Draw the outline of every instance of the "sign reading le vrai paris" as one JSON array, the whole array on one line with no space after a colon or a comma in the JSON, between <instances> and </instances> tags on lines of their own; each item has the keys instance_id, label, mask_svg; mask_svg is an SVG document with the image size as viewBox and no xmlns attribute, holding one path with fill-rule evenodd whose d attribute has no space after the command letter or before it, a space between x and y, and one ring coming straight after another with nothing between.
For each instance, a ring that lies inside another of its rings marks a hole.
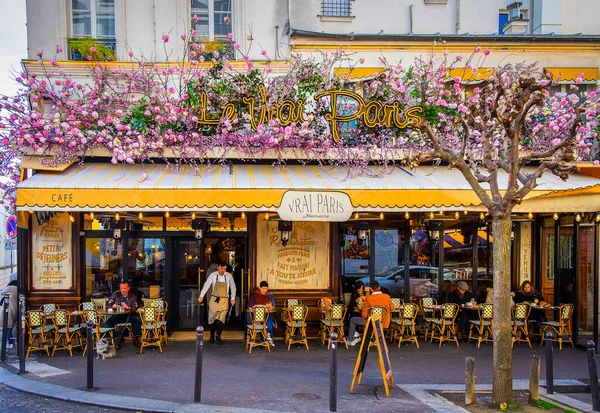
<instances>
[{"instance_id":1,"label":"sign reading le vrai paris","mask_svg":"<svg viewBox=\"0 0 600 413\"><path fill-rule=\"evenodd\" d=\"M318 221L341 222L347 221L352 216L352 205L349 197L346 193L340 192L295 191L287 191L282 198L281 204L277 211L281 219L288 221Z\"/></svg>"}]
</instances>

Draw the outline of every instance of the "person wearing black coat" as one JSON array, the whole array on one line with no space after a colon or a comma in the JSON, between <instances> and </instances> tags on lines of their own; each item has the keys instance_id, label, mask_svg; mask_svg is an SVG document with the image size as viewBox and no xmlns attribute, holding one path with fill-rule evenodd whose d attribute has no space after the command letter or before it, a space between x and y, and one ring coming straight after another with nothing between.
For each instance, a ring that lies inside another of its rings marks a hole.
<instances>
[{"instance_id":1,"label":"person wearing black coat","mask_svg":"<svg viewBox=\"0 0 600 413\"><path fill-rule=\"evenodd\" d=\"M448 303L454 303L459 305L463 305L469 302L473 299L473 294L468 291L468 286L466 282L461 280L456 285L456 289L448 295ZM470 320L473 319L473 311L469 311L464 309L459 311L458 317L458 329L457 336L459 340L468 335L468 325Z\"/></svg>"}]
</instances>

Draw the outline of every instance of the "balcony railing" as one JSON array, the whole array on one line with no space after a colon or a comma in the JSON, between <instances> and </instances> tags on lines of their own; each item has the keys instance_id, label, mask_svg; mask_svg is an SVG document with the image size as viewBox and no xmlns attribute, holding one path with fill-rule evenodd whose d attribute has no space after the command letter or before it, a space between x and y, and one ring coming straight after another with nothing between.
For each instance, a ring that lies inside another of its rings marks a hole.
<instances>
[{"instance_id":1,"label":"balcony railing","mask_svg":"<svg viewBox=\"0 0 600 413\"><path fill-rule=\"evenodd\" d=\"M74 61L80 61L87 60L87 55L83 55L81 50L73 45L85 39L76 38L72 38L68 40L69 47L69 51L70 59ZM108 60L116 60L116 46L117 42L116 39L101 39L97 38L95 39L91 39L95 45L104 46L109 48L113 55L113 59L105 59Z\"/></svg>"}]
</instances>

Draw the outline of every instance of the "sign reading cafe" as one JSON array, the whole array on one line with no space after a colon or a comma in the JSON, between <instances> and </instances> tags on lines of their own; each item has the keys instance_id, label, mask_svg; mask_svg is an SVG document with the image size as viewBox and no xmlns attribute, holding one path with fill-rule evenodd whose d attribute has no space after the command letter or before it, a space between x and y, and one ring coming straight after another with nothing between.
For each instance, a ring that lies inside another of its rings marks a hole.
<instances>
[{"instance_id":1,"label":"sign reading cafe","mask_svg":"<svg viewBox=\"0 0 600 413\"><path fill-rule=\"evenodd\" d=\"M33 224L33 289L41 289L62 290L72 288L73 284L72 264L71 233L71 224L68 214L64 213L55 215L47 222L40 225L35 218Z\"/></svg>"}]
</instances>

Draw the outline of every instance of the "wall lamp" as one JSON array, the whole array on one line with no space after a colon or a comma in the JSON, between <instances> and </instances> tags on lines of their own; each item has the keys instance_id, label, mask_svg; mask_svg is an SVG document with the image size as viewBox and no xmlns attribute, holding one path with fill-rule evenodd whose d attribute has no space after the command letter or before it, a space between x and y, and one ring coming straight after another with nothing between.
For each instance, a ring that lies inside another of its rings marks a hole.
<instances>
[{"instance_id":1,"label":"wall lamp","mask_svg":"<svg viewBox=\"0 0 600 413\"><path fill-rule=\"evenodd\" d=\"M192 220L192 229L194 229L194 235L195 239L199 241L199 240L203 239L204 235L204 231L208 230L207 229L207 221L204 219L197 218Z\"/></svg>"},{"instance_id":2,"label":"wall lamp","mask_svg":"<svg viewBox=\"0 0 600 413\"><path fill-rule=\"evenodd\" d=\"M293 228L293 223L290 221L285 221L281 220L279 221L278 222L278 229L281 233L280 240L281 238L281 242L284 247L286 246L290 238L291 232Z\"/></svg>"},{"instance_id":3,"label":"wall lamp","mask_svg":"<svg viewBox=\"0 0 600 413\"><path fill-rule=\"evenodd\" d=\"M368 223L364 222L360 222L356 224L357 232L357 238L358 242L360 245L364 244L367 238L369 228Z\"/></svg>"}]
</instances>

